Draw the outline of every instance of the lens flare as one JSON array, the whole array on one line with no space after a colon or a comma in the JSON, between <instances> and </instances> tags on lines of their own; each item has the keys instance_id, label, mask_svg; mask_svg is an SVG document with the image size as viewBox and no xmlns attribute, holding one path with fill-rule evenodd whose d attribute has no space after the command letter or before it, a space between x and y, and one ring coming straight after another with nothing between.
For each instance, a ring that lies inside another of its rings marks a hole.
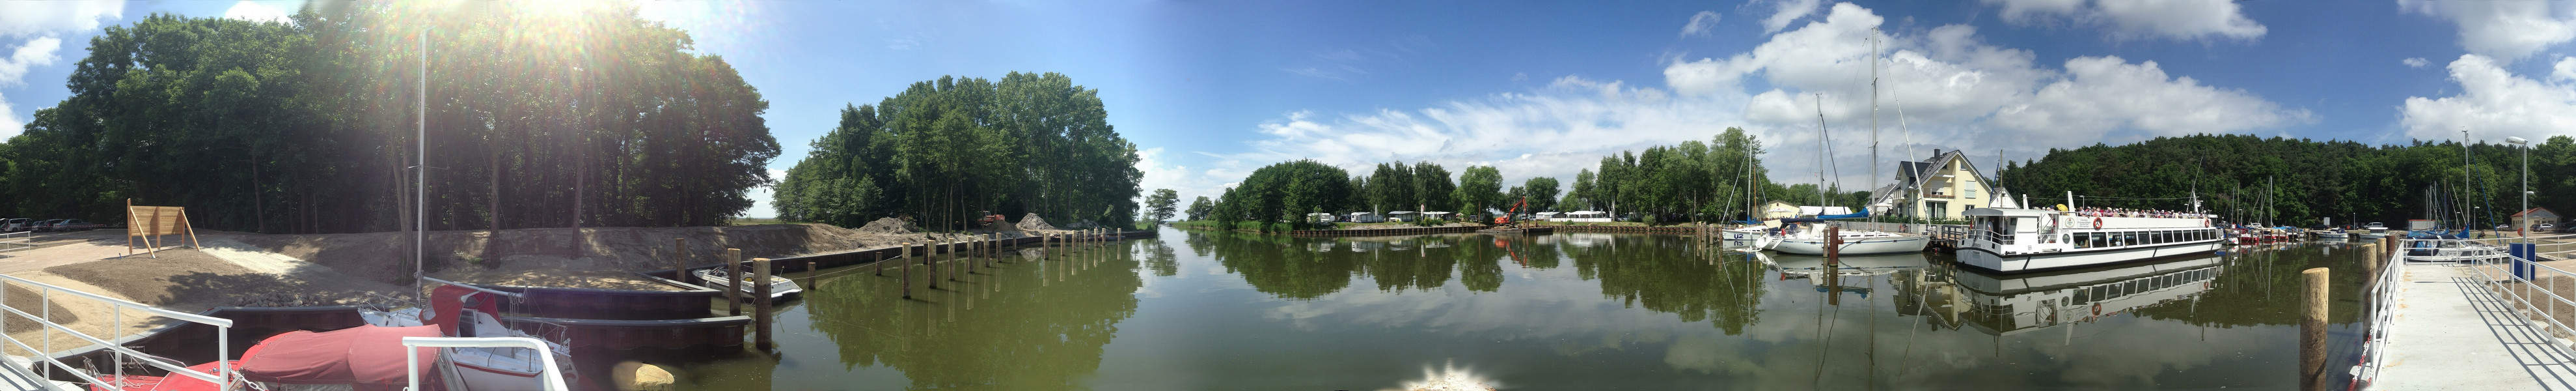
<instances>
[{"instance_id":1,"label":"lens flare","mask_svg":"<svg viewBox=\"0 0 2576 391\"><path fill-rule=\"evenodd\" d=\"M1451 361L1436 369L1425 365L1423 380L1405 382L1397 391L1493 391L1499 389L1499 383L1473 373L1471 369L1458 367Z\"/></svg>"}]
</instances>

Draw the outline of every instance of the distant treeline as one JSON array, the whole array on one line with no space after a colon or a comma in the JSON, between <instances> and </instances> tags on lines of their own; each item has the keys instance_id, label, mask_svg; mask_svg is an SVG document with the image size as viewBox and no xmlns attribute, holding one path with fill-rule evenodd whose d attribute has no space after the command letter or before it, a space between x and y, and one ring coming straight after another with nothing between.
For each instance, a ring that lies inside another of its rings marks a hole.
<instances>
[{"instance_id":1,"label":"distant treeline","mask_svg":"<svg viewBox=\"0 0 2576 391\"><path fill-rule=\"evenodd\" d=\"M2069 150L2052 150L2038 161L2008 162L1996 176L1999 184L2032 197L2032 204L2047 206L2066 203L2064 193L2072 190L2086 206L2182 210L2191 207L2182 199L2197 190L2206 209L2238 221L2313 227L2329 216L2339 225L2378 221L2402 228L2402 220L2427 218L2428 187L2448 195L2443 210L2457 210L2462 199L2475 208L2474 219L2484 225L2499 224L2519 210L2523 151L2513 144L2470 144L2464 184L2461 143L2416 141L2403 145L2372 146L2350 141L2318 141L2238 135L2196 135L2160 138L2119 146L2097 145ZM2531 205L2566 213L2576 204L2576 138L2553 136L2544 141L2535 140L2529 153ZM2261 202L2266 194L2273 200L2268 211ZM2126 200L2109 197L2165 199ZM2267 194L2267 180L2275 183Z\"/></svg>"},{"instance_id":2,"label":"distant treeline","mask_svg":"<svg viewBox=\"0 0 2576 391\"><path fill-rule=\"evenodd\" d=\"M688 33L638 18L625 3L601 3L548 12L525 11L509 2L465 2L426 7L408 3L316 2L284 23L155 15L128 26L109 27L92 42L66 82L72 96L34 114L23 133L0 145L0 216L119 221L122 203L185 206L198 228L267 232L364 232L409 228L418 107L426 105L428 226L432 229L713 225L752 206L745 191L768 182L764 165L780 151L760 116L769 104L720 57L695 53ZM419 96L423 36L427 46L427 101Z\"/></svg>"},{"instance_id":3,"label":"distant treeline","mask_svg":"<svg viewBox=\"0 0 2576 391\"><path fill-rule=\"evenodd\" d=\"M1259 168L1215 200L1202 196L1186 210L1190 220L1212 220L1231 228L1238 222L1252 222L1273 230L1305 228L1307 213L1446 211L1464 216L1483 215L1487 209L1507 211L1525 198L1530 203L1521 212L1594 210L1636 214L1661 222L1706 221L1741 218L1755 195L1745 191L1750 185L1775 198L1804 196L1812 201L1818 193L1812 184L1785 188L1766 180L1760 163L1761 143L1739 128L1729 128L1706 143L1692 141L1603 157L1597 171L1589 168L1578 174L1570 191L1558 195L1560 183L1556 178L1535 177L1504 190L1500 172L1491 166L1467 167L1453 182L1448 169L1432 162L1378 164L1367 176L1356 176L1338 167L1305 159ZM1832 199L1857 203L1868 195L1864 192L1831 194Z\"/></svg>"},{"instance_id":4,"label":"distant treeline","mask_svg":"<svg viewBox=\"0 0 2576 391\"><path fill-rule=\"evenodd\" d=\"M1057 226L1081 222L1119 226L1133 224L1141 174L1136 147L1113 131L1096 90L1076 85L1066 75L1012 72L998 81L949 77L914 83L905 91L876 103L842 109L838 126L811 144L812 152L790 170L773 195L781 219L858 227L874 219L905 215L934 230L957 230L987 211L1013 219L1035 212Z\"/></svg>"}]
</instances>

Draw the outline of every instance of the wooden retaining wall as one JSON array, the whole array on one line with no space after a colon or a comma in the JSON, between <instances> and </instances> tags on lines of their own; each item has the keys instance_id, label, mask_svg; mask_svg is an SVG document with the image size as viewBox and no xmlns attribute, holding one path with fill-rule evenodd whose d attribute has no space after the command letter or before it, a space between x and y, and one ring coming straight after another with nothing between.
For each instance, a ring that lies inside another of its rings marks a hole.
<instances>
[{"instance_id":1,"label":"wooden retaining wall","mask_svg":"<svg viewBox=\"0 0 2576 391\"><path fill-rule=\"evenodd\" d=\"M813 263L815 271L840 267L864 265L887 259L902 256L903 248L889 247L793 257L770 258L773 275L805 271L807 262ZM985 242L1001 248L1033 247L1042 244L1043 237L1031 236L1027 237L998 239ZM968 241L941 246L930 246L931 253L942 254L969 250ZM1114 234L1105 236L1116 236L1120 239L1152 238L1158 236L1158 230L1128 230L1123 236ZM680 273L666 269L641 273L652 277L685 281L691 280L677 277ZM722 262L699 266L691 266L688 270L722 268ZM749 270L751 263L748 258L741 262L743 270Z\"/></svg>"},{"instance_id":2,"label":"wooden retaining wall","mask_svg":"<svg viewBox=\"0 0 2576 391\"><path fill-rule=\"evenodd\" d=\"M523 294L524 298L511 308L532 317L553 318L621 320L699 319L709 316L714 309L714 303L722 300L723 291L656 278L660 282L681 287L686 290L676 291L662 291L535 287L475 284L479 287Z\"/></svg>"},{"instance_id":3,"label":"wooden retaining wall","mask_svg":"<svg viewBox=\"0 0 2576 391\"><path fill-rule=\"evenodd\" d=\"M638 320L573 319L530 317L506 317L507 320L538 321L563 325L574 352L618 351L638 349L653 349L675 351L717 352L740 350L745 343L747 328L754 320L748 316L724 316L687 319Z\"/></svg>"}]
</instances>

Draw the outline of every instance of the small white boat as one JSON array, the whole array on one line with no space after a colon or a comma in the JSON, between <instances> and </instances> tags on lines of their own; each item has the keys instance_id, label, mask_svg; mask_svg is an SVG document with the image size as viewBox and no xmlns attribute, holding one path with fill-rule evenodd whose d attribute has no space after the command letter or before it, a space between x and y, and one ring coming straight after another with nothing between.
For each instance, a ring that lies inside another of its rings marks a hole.
<instances>
[{"instance_id":1,"label":"small white boat","mask_svg":"<svg viewBox=\"0 0 2576 391\"><path fill-rule=\"evenodd\" d=\"M2365 227L2367 231L2357 234L2358 238L2366 240L2379 240L2388 237L2390 233L2388 229L2382 223L2370 223Z\"/></svg>"},{"instance_id":2,"label":"small white boat","mask_svg":"<svg viewBox=\"0 0 2576 391\"><path fill-rule=\"evenodd\" d=\"M726 271L717 269L699 269L692 273L702 281L704 286L717 289L724 289L732 287L732 279L726 278ZM785 298L802 292L802 288L790 279L778 276L772 275L769 282L773 299ZM754 293L754 285L746 285L738 291L747 294ZM744 279L750 279L747 275Z\"/></svg>"},{"instance_id":3,"label":"small white boat","mask_svg":"<svg viewBox=\"0 0 2576 391\"><path fill-rule=\"evenodd\" d=\"M1860 255L1920 252L1929 245L1929 238L1924 236L1899 234L1876 231L1840 231L1839 235L1841 244L1836 250L1836 255ZM1786 254L1807 255L1825 255L1825 229L1821 224L1807 226L1805 230L1785 235L1774 236L1765 248Z\"/></svg>"},{"instance_id":4,"label":"small white boat","mask_svg":"<svg viewBox=\"0 0 2576 391\"><path fill-rule=\"evenodd\" d=\"M1752 241L1768 234L1768 228L1763 226L1755 225L1726 229L1722 231L1723 239L1727 241Z\"/></svg>"},{"instance_id":5,"label":"small white boat","mask_svg":"<svg viewBox=\"0 0 2576 391\"><path fill-rule=\"evenodd\" d=\"M2320 239L2327 240L2340 241L2347 240L2350 236L2347 232L2340 228L2327 229L2329 230L2320 231L2316 234Z\"/></svg>"}]
</instances>

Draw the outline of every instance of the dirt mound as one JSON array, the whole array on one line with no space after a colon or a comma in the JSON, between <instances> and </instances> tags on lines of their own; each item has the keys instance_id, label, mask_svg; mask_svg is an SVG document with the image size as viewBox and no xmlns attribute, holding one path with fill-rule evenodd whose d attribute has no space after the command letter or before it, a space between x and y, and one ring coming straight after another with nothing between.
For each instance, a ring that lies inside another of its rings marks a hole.
<instances>
[{"instance_id":1,"label":"dirt mound","mask_svg":"<svg viewBox=\"0 0 2576 391\"><path fill-rule=\"evenodd\" d=\"M1027 213L1015 226L1023 231L1044 231L1059 230L1055 226L1051 225L1044 219L1040 216L1034 213Z\"/></svg>"},{"instance_id":2,"label":"dirt mound","mask_svg":"<svg viewBox=\"0 0 2576 391\"><path fill-rule=\"evenodd\" d=\"M888 218L881 218L871 222L857 229L858 232L869 234L909 234L916 231L906 222L902 220L890 217Z\"/></svg>"},{"instance_id":3,"label":"dirt mound","mask_svg":"<svg viewBox=\"0 0 2576 391\"><path fill-rule=\"evenodd\" d=\"M51 316L51 321L60 324L72 324L80 320L74 311L45 311L46 304L39 292L11 283L6 289L6 306L31 314L43 314ZM21 321L8 323L5 331L9 333L38 330L43 327L35 322L22 321L29 318L7 315ZM58 301L51 306L62 307L62 302Z\"/></svg>"},{"instance_id":4,"label":"dirt mound","mask_svg":"<svg viewBox=\"0 0 2576 391\"><path fill-rule=\"evenodd\" d=\"M160 251L158 259L138 257L121 258L45 268L44 272L89 284L137 302L162 306L286 306L358 304L377 301L380 295L398 297L400 288L357 281L345 281L335 275L315 276L321 279L257 272L194 249Z\"/></svg>"}]
</instances>

